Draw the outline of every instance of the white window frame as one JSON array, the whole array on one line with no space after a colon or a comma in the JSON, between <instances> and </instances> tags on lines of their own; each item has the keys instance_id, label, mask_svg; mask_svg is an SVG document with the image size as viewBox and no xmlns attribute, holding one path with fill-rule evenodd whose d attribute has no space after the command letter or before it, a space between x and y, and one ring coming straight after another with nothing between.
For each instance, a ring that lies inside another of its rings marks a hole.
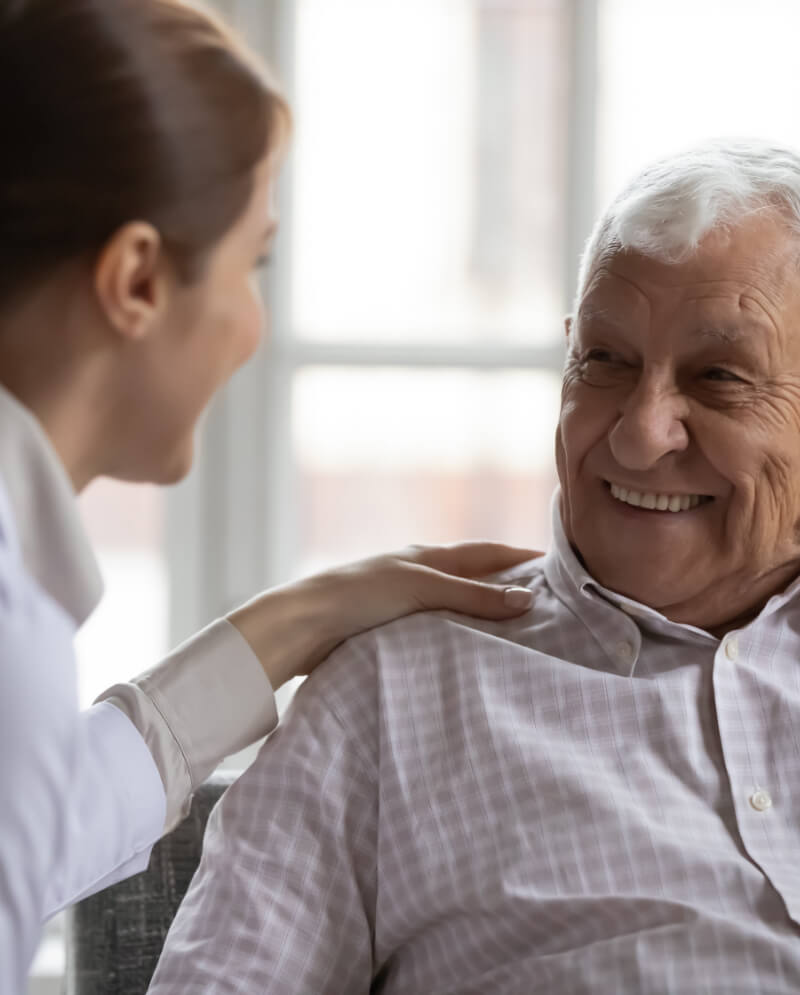
<instances>
[{"instance_id":1,"label":"white window frame","mask_svg":"<svg viewBox=\"0 0 800 995\"><path fill-rule=\"evenodd\" d=\"M271 315L271 334L246 369L241 371L214 404L207 420L196 467L188 481L173 490L168 503L167 554L174 592L170 615L171 642L182 638L262 588L291 579L297 560L296 496L293 492L291 388L296 372L308 366L336 366L538 370L561 371L564 346L528 347L518 345L337 343L316 343L295 338L291 328L291 269L292 165L290 152L279 188L281 230L275 264L265 278L264 289ZM564 315L569 311L574 292L578 258L594 221L598 0L569 0L569 49L570 71L565 230L562 299ZM296 4L291 0L218 0L217 5L275 70L291 102Z\"/></svg>"}]
</instances>

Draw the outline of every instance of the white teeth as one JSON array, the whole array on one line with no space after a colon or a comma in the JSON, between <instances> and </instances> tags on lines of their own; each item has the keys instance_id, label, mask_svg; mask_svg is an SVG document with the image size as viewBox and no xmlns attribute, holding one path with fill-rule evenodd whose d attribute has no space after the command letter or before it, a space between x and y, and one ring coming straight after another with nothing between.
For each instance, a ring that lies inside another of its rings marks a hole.
<instances>
[{"instance_id":1,"label":"white teeth","mask_svg":"<svg viewBox=\"0 0 800 995\"><path fill-rule=\"evenodd\" d=\"M677 495L659 494L652 492L640 492L627 489L611 483L610 487L612 495L619 500L632 506L653 510L676 512L692 509L698 506L701 501L701 495Z\"/></svg>"}]
</instances>

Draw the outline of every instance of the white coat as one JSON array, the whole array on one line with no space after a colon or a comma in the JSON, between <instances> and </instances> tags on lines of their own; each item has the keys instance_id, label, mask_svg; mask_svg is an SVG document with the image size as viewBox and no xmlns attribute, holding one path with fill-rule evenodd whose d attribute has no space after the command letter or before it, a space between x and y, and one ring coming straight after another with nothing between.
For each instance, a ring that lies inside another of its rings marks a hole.
<instances>
[{"instance_id":1,"label":"white coat","mask_svg":"<svg viewBox=\"0 0 800 995\"><path fill-rule=\"evenodd\" d=\"M274 696L258 660L237 630L224 619L213 624L139 679L111 688L88 710L78 711L73 636L98 602L102 589L98 569L75 508L75 495L67 475L37 420L0 386L0 993L21 995L44 920L68 904L146 867L152 845L186 813L193 789L227 756L266 734L277 723Z\"/></svg>"}]
</instances>

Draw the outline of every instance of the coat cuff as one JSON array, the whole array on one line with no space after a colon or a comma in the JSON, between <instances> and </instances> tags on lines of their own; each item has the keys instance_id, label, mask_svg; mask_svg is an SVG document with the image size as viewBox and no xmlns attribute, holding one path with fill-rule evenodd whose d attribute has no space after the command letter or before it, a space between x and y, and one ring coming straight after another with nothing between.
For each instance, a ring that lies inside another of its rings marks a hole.
<instances>
[{"instance_id":1,"label":"coat cuff","mask_svg":"<svg viewBox=\"0 0 800 995\"><path fill-rule=\"evenodd\" d=\"M136 727L150 750L163 782L167 801L165 833L175 827L188 812L193 792L227 756L237 752L271 732L277 724L278 717L274 694L261 665L246 640L229 621L221 618L181 645L154 668L128 683L116 685L103 693L97 700L109 702L126 714Z\"/></svg>"}]
</instances>

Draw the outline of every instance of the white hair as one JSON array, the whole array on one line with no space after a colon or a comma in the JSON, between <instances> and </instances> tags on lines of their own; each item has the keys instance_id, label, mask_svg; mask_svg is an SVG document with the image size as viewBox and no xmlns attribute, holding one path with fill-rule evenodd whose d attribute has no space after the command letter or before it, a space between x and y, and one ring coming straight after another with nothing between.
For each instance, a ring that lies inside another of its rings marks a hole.
<instances>
[{"instance_id":1,"label":"white hair","mask_svg":"<svg viewBox=\"0 0 800 995\"><path fill-rule=\"evenodd\" d=\"M596 224L588 240L580 262L576 303L576 311L596 262L618 251L628 249L667 263L683 261L692 255L705 235L713 230L735 228L750 214L767 209L780 211L790 228L800 235L800 153L756 139L718 139L658 160L639 172L611 203Z\"/></svg>"}]
</instances>

